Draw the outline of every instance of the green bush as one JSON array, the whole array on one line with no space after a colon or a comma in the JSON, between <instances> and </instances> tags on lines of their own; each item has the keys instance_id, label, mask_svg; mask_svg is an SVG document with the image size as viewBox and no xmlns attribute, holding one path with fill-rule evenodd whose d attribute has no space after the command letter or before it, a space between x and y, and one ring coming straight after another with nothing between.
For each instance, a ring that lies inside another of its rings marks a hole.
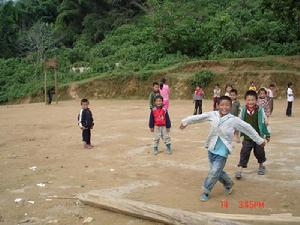
<instances>
[{"instance_id":1,"label":"green bush","mask_svg":"<svg viewBox=\"0 0 300 225\"><path fill-rule=\"evenodd\" d=\"M191 84L194 86L195 86L199 85L203 87L207 87L212 81L214 79L215 75L213 72L206 70L208 71L204 71L198 72L193 75Z\"/></svg>"}]
</instances>

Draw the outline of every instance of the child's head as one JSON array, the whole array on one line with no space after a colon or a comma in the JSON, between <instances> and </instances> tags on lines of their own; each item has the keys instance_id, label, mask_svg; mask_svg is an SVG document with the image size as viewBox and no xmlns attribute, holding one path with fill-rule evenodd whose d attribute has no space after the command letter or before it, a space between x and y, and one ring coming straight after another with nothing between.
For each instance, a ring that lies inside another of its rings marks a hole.
<instances>
[{"instance_id":1,"label":"child's head","mask_svg":"<svg viewBox=\"0 0 300 225\"><path fill-rule=\"evenodd\" d=\"M236 89L231 89L230 93L230 97L233 101L237 99L238 93Z\"/></svg>"},{"instance_id":2,"label":"child's head","mask_svg":"<svg viewBox=\"0 0 300 225\"><path fill-rule=\"evenodd\" d=\"M159 90L159 86L158 82L153 82L153 90L154 92L158 92Z\"/></svg>"},{"instance_id":3,"label":"child's head","mask_svg":"<svg viewBox=\"0 0 300 225\"><path fill-rule=\"evenodd\" d=\"M246 92L245 97L246 105L251 108L256 106L257 104L257 102L258 96L256 92L252 90L250 90Z\"/></svg>"},{"instance_id":4,"label":"child's head","mask_svg":"<svg viewBox=\"0 0 300 225\"><path fill-rule=\"evenodd\" d=\"M228 84L225 86L225 91L229 93L231 93L229 92L233 89L232 85Z\"/></svg>"},{"instance_id":5,"label":"child's head","mask_svg":"<svg viewBox=\"0 0 300 225\"><path fill-rule=\"evenodd\" d=\"M89 103L88 99L82 99L81 101L81 105L82 109L87 109L89 105Z\"/></svg>"},{"instance_id":6,"label":"child's head","mask_svg":"<svg viewBox=\"0 0 300 225\"><path fill-rule=\"evenodd\" d=\"M273 83L269 85L270 90L271 89L275 88L275 83L274 85Z\"/></svg>"},{"instance_id":7,"label":"child's head","mask_svg":"<svg viewBox=\"0 0 300 225\"><path fill-rule=\"evenodd\" d=\"M167 81L166 78L162 78L160 82L160 89L162 89L164 84L166 84Z\"/></svg>"},{"instance_id":8,"label":"child's head","mask_svg":"<svg viewBox=\"0 0 300 225\"><path fill-rule=\"evenodd\" d=\"M215 89L219 89L220 85L219 87L219 84L216 84L215 87Z\"/></svg>"},{"instance_id":9,"label":"child's head","mask_svg":"<svg viewBox=\"0 0 300 225\"><path fill-rule=\"evenodd\" d=\"M253 86L255 86L257 84L253 81L251 81L250 85Z\"/></svg>"},{"instance_id":10,"label":"child's head","mask_svg":"<svg viewBox=\"0 0 300 225\"><path fill-rule=\"evenodd\" d=\"M230 97L226 96L222 96L220 97L219 106L219 112L221 115L225 115L229 113L231 110L232 105L232 101Z\"/></svg>"},{"instance_id":11,"label":"child's head","mask_svg":"<svg viewBox=\"0 0 300 225\"><path fill-rule=\"evenodd\" d=\"M293 83L291 82L288 83L288 88L292 88L293 87Z\"/></svg>"},{"instance_id":12,"label":"child's head","mask_svg":"<svg viewBox=\"0 0 300 225\"><path fill-rule=\"evenodd\" d=\"M159 95L155 97L154 102L156 107L162 107L163 105L163 97Z\"/></svg>"},{"instance_id":13,"label":"child's head","mask_svg":"<svg viewBox=\"0 0 300 225\"><path fill-rule=\"evenodd\" d=\"M267 95L267 90L264 88L260 88L258 92L258 97L261 98L265 98Z\"/></svg>"},{"instance_id":14,"label":"child's head","mask_svg":"<svg viewBox=\"0 0 300 225\"><path fill-rule=\"evenodd\" d=\"M202 88L201 85L196 85L196 89L195 87L196 91L198 91Z\"/></svg>"}]
</instances>

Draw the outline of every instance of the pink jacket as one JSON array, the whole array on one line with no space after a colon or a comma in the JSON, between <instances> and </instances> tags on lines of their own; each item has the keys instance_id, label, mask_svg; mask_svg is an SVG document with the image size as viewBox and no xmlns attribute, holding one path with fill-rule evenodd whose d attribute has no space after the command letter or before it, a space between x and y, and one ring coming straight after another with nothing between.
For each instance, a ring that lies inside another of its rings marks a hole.
<instances>
[{"instance_id":1,"label":"pink jacket","mask_svg":"<svg viewBox=\"0 0 300 225\"><path fill-rule=\"evenodd\" d=\"M160 94L163 98L165 100L169 100L170 90L168 85L164 84L162 89L160 90Z\"/></svg>"}]
</instances>

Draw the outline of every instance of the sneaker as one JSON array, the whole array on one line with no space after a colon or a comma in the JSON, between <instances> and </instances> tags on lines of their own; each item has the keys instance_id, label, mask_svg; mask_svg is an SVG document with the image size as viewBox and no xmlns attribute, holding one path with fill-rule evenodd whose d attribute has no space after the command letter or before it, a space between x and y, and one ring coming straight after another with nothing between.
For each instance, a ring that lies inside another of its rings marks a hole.
<instances>
[{"instance_id":1,"label":"sneaker","mask_svg":"<svg viewBox=\"0 0 300 225\"><path fill-rule=\"evenodd\" d=\"M226 195L230 195L232 193L233 189L233 187L234 183L232 181L232 185L228 188L229 187L225 187L224 191Z\"/></svg>"},{"instance_id":2,"label":"sneaker","mask_svg":"<svg viewBox=\"0 0 300 225\"><path fill-rule=\"evenodd\" d=\"M172 153L171 144L168 144L166 145L167 149L167 153L171 155Z\"/></svg>"},{"instance_id":3,"label":"sneaker","mask_svg":"<svg viewBox=\"0 0 300 225\"><path fill-rule=\"evenodd\" d=\"M153 150L153 154L156 155L158 154L158 147L154 147Z\"/></svg>"},{"instance_id":4,"label":"sneaker","mask_svg":"<svg viewBox=\"0 0 300 225\"><path fill-rule=\"evenodd\" d=\"M238 180L240 180L242 177L242 172L241 171L237 171L235 174L235 178Z\"/></svg>"},{"instance_id":5,"label":"sneaker","mask_svg":"<svg viewBox=\"0 0 300 225\"><path fill-rule=\"evenodd\" d=\"M209 199L209 194L203 193L200 198L201 201L204 202L208 201Z\"/></svg>"},{"instance_id":6,"label":"sneaker","mask_svg":"<svg viewBox=\"0 0 300 225\"><path fill-rule=\"evenodd\" d=\"M258 175L265 175L265 168L266 170L265 166L260 166L258 169Z\"/></svg>"}]
</instances>

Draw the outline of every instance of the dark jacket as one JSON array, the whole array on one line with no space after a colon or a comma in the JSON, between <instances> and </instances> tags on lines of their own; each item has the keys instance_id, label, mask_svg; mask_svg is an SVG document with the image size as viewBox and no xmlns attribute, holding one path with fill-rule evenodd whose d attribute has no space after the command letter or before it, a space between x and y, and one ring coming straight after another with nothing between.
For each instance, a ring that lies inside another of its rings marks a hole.
<instances>
[{"instance_id":1,"label":"dark jacket","mask_svg":"<svg viewBox=\"0 0 300 225\"><path fill-rule=\"evenodd\" d=\"M89 129L93 128L94 124L94 122L91 110L89 108L87 109L81 109L81 110L78 116L78 124L81 128L82 127Z\"/></svg>"}]
</instances>

